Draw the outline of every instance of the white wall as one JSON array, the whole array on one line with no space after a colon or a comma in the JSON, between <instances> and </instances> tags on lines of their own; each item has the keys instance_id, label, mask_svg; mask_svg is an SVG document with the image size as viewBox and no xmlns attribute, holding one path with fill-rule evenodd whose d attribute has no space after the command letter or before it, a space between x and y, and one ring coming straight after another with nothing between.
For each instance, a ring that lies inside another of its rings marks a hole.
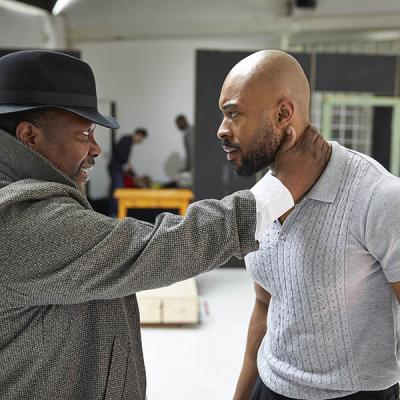
<instances>
[{"instance_id":1,"label":"white wall","mask_svg":"<svg viewBox=\"0 0 400 400\"><path fill-rule=\"evenodd\" d=\"M9 9L0 7L0 48L19 48L24 49L31 48L64 49L66 41L65 19L61 16L54 17L43 12L35 12L35 14L31 14L9 10Z\"/></svg>"},{"instance_id":2,"label":"white wall","mask_svg":"<svg viewBox=\"0 0 400 400\"><path fill-rule=\"evenodd\" d=\"M43 47L45 44L47 39L44 32L43 26L44 20L42 16L35 16L14 12L6 9L0 8L0 47L5 48L28 48Z\"/></svg>"},{"instance_id":3,"label":"white wall","mask_svg":"<svg viewBox=\"0 0 400 400\"><path fill-rule=\"evenodd\" d=\"M196 49L219 49L248 50L265 48L278 45L265 38L249 38L218 40L155 40L124 42L90 43L74 46L82 51L82 58L92 66L97 80L98 97L102 99L111 99L117 102L117 116L121 126L120 134L128 132L138 125L148 128L149 136L144 143L134 149L132 162L138 173L150 175L154 180L163 181L170 179L164 171L165 162L172 153L178 151L183 159L184 153L181 133L175 128L174 119L178 113L185 113L192 123L194 116L195 81L195 57ZM96 197L101 195L108 184L108 176L101 171L106 163L104 159L98 161L100 167L94 173L91 194ZM99 132L97 136L107 150L108 140ZM109 150L105 151L104 158L109 158ZM98 176L101 172L103 176Z\"/></svg>"}]
</instances>

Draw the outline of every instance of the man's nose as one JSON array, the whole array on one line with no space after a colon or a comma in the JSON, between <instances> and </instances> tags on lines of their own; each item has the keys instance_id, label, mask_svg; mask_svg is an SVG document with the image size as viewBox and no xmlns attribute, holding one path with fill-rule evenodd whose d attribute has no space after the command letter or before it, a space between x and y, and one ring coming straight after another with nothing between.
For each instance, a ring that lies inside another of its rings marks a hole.
<instances>
[{"instance_id":1,"label":"man's nose","mask_svg":"<svg viewBox=\"0 0 400 400\"><path fill-rule=\"evenodd\" d=\"M226 125L223 120L219 127L217 132L217 136L220 140L221 139L227 138L232 136L231 132L227 125Z\"/></svg>"},{"instance_id":2,"label":"man's nose","mask_svg":"<svg viewBox=\"0 0 400 400\"><path fill-rule=\"evenodd\" d=\"M100 146L92 136L91 140L91 144L90 148L89 155L93 157L98 157L102 152L102 150Z\"/></svg>"}]
</instances>

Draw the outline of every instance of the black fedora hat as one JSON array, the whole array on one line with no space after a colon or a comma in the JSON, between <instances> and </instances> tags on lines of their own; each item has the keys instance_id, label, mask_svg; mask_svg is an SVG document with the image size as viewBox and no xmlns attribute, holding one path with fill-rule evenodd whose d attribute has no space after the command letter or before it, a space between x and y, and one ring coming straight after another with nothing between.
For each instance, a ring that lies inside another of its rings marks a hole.
<instances>
[{"instance_id":1,"label":"black fedora hat","mask_svg":"<svg viewBox=\"0 0 400 400\"><path fill-rule=\"evenodd\" d=\"M86 63L75 57L58 52L43 50L28 50L11 53L0 58L0 114L6 114L29 110L52 107L63 109L81 116L97 124L110 128L119 128L119 124L113 117L101 115L97 108L97 100L95 80L91 67Z\"/></svg>"}]
</instances>

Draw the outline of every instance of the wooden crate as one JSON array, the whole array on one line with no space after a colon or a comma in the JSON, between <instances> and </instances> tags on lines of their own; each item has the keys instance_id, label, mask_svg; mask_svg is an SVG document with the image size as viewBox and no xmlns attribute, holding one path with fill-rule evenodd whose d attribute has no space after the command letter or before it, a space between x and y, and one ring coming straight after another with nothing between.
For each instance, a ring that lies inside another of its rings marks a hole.
<instances>
[{"instance_id":1,"label":"wooden crate","mask_svg":"<svg viewBox=\"0 0 400 400\"><path fill-rule=\"evenodd\" d=\"M172 285L167 287L137 293L137 297L141 316L141 324L195 324L199 322L199 299L195 279L192 278Z\"/></svg>"}]
</instances>

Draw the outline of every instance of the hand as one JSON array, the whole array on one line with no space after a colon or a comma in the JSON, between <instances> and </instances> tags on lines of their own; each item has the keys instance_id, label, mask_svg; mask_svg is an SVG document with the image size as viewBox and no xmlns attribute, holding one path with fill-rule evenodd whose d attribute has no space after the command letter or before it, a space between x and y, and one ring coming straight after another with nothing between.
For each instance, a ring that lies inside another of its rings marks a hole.
<instances>
[{"instance_id":1,"label":"hand","mask_svg":"<svg viewBox=\"0 0 400 400\"><path fill-rule=\"evenodd\" d=\"M131 164L132 163L128 163L128 162L124 164L123 164L122 168L124 171L127 170L133 170L133 168Z\"/></svg>"},{"instance_id":2,"label":"hand","mask_svg":"<svg viewBox=\"0 0 400 400\"><path fill-rule=\"evenodd\" d=\"M291 193L295 202L299 201L310 189L319 178L329 160L331 151L330 146L326 140L324 140L315 127L309 126L302 136L297 144L295 144L296 138L296 133L293 127L288 127L285 139L280 148L275 160L275 175L288 189Z\"/></svg>"}]
</instances>

